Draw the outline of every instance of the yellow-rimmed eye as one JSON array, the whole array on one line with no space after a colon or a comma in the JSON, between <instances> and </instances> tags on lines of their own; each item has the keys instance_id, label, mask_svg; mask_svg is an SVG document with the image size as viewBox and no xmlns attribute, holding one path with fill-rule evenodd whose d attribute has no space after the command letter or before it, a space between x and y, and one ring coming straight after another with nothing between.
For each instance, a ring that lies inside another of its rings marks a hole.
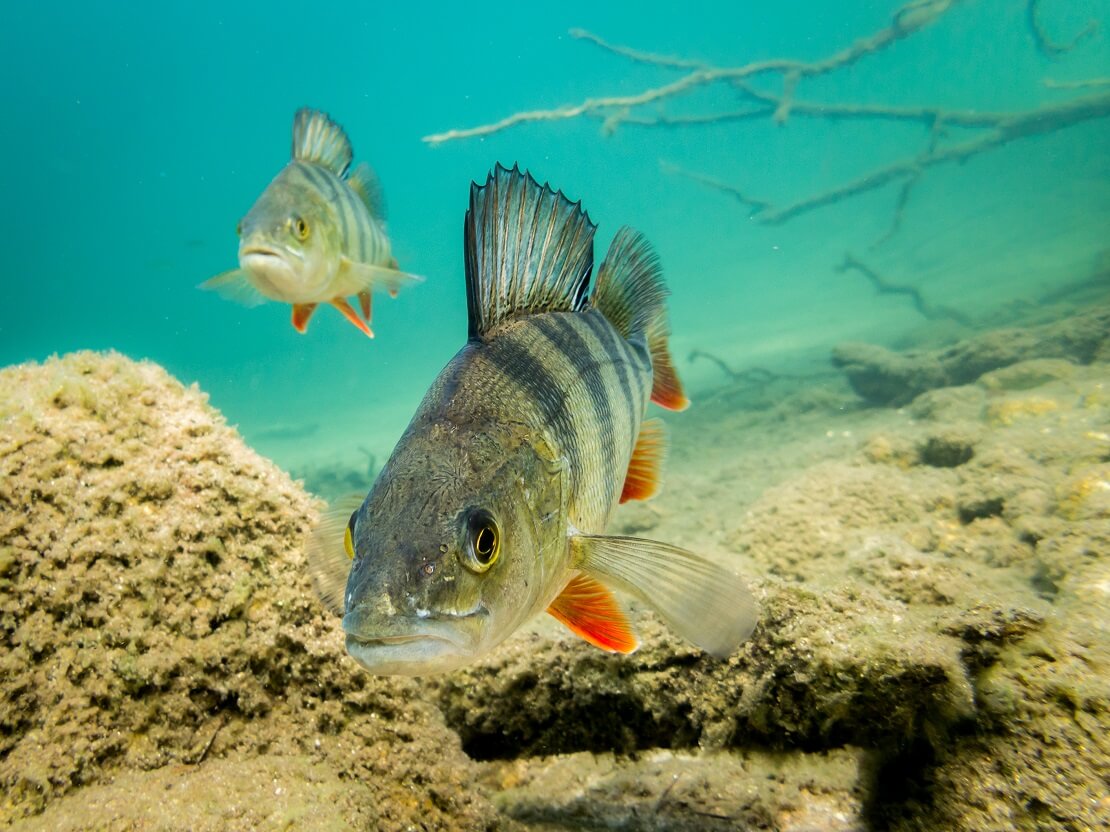
<instances>
[{"instance_id":1,"label":"yellow-rimmed eye","mask_svg":"<svg viewBox=\"0 0 1110 832\"><path fill-rule=\"evenodd\" d=\"M353 540L354 534L354 528L358 512L356 510L351 516L344 533L344 548L348 557L353 560L355 556Z\"/></svg>"},{"instance_id":2,"label":"yellow-rimmed eye","mask_svg":"<svg viewBox=\"0 0 1110 832\"><path fill-rule=\"evenodd\" d=\"M308 225L304 219L300 217L294 217L292 221L292 228L296 237L300 240L303 241L307 239L309 235L309 229Z\"/></svg>"},{"instance_id":3,"label":"yellow-rimmed eye","mask_svg":"<svg viewBox=\"0 0 1110 832\"><path fill-rule=\"evenodd\" d=\"M469 513L467 519L466 540L463 549L463 563L470 570L478 573L485 572L497 561L500 549L500 537L498 525L490 512L484 509L478 509Z\"/></svg>"}]
</instances>

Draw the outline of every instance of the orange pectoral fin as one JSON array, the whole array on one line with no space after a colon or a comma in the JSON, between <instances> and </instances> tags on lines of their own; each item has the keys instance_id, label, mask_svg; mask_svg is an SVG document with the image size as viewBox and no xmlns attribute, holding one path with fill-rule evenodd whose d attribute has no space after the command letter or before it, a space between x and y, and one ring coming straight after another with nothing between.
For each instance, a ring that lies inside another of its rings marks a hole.
<instances>
[{"instance_id":1,"label":"orange pectoral fin","mask_svg":"<svg viewBox=\"0 0 1110 832\"><path fill-rule=\"evenodd\" d=\"M299 333L304 334L307 328L308 322L314 311L317 305L316 303L304 303L302 304L294 304L292 311L292 325Z\"/></svg>"},{"instance_id":2,"label":"orange pectoral fin","mask_svg":"<svg viewBox=\"0 0 1110 832\"><path fill-rule=\"evenodd\" d=\"M370 338L374 337L373 333L369 326L360 319L355 311L350 305L344 297L336 297L329 302L342 313L347 319L351 323Z\"/></svg>"},{"instance_id":3,"label":"orange pectoral fin","mask_svg":"<svg viewBox=\"0 0 1110 832\"><path fill-rule=\"evenodd\" d=\"M371 323L372 307L372 298L369 290L363 290L358 295L362 315L367 324Z\"/></svg>"},{"instance_id":4,"label":"orange pectoral fin","mask_svg":"<svg viewBox=\"0 0 1110 832\"><path fill-rule=\"evenodd\" d=\"M651 419L643 423L631 458L620 498L621 504L630 500L648 500L660 491L662 468L666 453L666 437L663 423L657 419Z\"/></svg>"},{"instance_id":5,"label":"orange pectoral fin","mask_svg":"<svg viewBox=\"0 0 1110 832\"><path fill-rule=\"evenodd\" d=\"M610 591L599 582L580 573L573 578L547 609L548 613L565 625L574 633L597 647L610 652L631 653L640 645L625 614Z\"/></svg>"}]
</instances>

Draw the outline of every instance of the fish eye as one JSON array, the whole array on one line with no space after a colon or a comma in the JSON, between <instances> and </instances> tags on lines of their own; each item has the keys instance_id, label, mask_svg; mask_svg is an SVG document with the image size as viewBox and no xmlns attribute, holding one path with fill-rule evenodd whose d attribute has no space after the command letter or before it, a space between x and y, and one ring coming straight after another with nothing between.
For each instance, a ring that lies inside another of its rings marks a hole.
<instances>
[{"instance_id":1,"label":"fish eye","mask_svg":"<svg viewBox=\"0 0 1110 832\"><path fill-rule=\"evenodd\" d=\"M236 225L236 236L242 236L243 222L241 218Z\"/></svg>"},{"instance_id":2,"label":"fish eye","mask_svg":"<svg viewBox=\"0 0 1110 832\"><path fill-rule=\"evenodd\" d=\"M498 525L490 512L484 509L476 509L467 515L467 538L462 555L464 565L473 572L480 573L487 571L497 560L500 548L500 538Z\"/></svg>"},{"instance_id":3,"label":"fish eye","mask_svg":"<svg viewBox=\"0 0 1110 832\"><path fill-rule=\"evenodd\" d=\"M351 515L344 534L344 548L348 557L353 560L355 556L353 540L354 539L355 527L358 512L357 510Z\"/></svg>"},{"instance_id":4,"label":"fish eye","mask_svg":"<svg viewBox=\"0 0 1110 832\"><path fill-rule=\"evenodd\" d=\"M295 235L299 240L303 241L307 239L309 235L309 229L308 225L304 219L300 217L294 217L292 221L292 227Z\"/></svg>"}]
</instances>

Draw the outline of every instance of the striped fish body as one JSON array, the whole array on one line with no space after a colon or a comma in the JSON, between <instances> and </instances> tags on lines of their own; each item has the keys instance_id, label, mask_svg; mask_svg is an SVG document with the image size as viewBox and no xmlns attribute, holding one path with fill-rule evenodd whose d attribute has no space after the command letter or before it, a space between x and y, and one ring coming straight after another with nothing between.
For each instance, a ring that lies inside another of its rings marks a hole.
<instances>
[{"instance_id":1,"label":"striped fish body","mask_svg":"<svg viewBox=\"0 0 1110 832\"><path fill-rule=\"evenodd\" d=\"M311 233L302 251L302 268L287 281L270 281L262 273L255 283L260 292L271 299L288 303L326 303L334 297L356 295L366 287L357 270L341 268L344 261L388 268L394 267L390 243L382 223L372 216L366 203L345 179L320 163L292 160L274 179L242 221L240 251L247 251L283 234L288 218L295 217L306 223Z\"/></svg>"},{"instance_id":2,"label":"striped fish body","mask_svg":"<svg viewBox=\"0 0 1110 832\"><path fill-rule=\"evenodd\" d=\"M550 312L510 321L492 332L488 342L478 342L465 350L449 371L458 377L443 387L457 391L451 401L431 406L461 424L490 425L513 420L527 425L543 443L566 461L567 516L570 526L583 532L602 533L616 508L652 390L652 362L644 339L626 340L599 310L589 309L579 312Z\"/></svg>"},{"instance_id":3,"label":"striped fish body","mask_svg":"<svg viewBox=\"0 0 1110 832\"><path fill-rule=\"evenodd\" d=\"M686 402L669 360L663 286L657 260L643 237L624 228L616 235L590 294L594 225L576 204L518 171L497 167L484 187L474 186L465 227L469 339L437 377L367 497L343 524L341 509L329 515L309 542L309 562L318 593L343 619L349 654L373 673L418 675L453 669L487 652L544 609L590 643L609 651L629 652L639 644L614 588L651 605L679 633L715 655L728 655L755 627L755 604L740 577L683 549L654 541L603 535L618 501L651 496L659 480L663 443L658 420L643 420L649 400L680 410Z\"/></svg>"},{"instance_id":4,"label":"striped fish body","mask_svg":"<svg viewBox=\"0 0 1110 832\"><path fill-rule=\"evenodd\" d=\"M302 334L318 304L327 302L335 307L354 325L370 337L371 290L382 287L394 295L401 286L419 279L398 270L384 226L384 200L376 177L365 162L350 170L353 152L344 130L324 114L303 108L294 117L293 158L276 176L239 223L239 268L222 274L201 285L250 306L268 300L293 304L292 323ZM361 318L346 299L358 295Z\"/></svg>"}]
</instances>

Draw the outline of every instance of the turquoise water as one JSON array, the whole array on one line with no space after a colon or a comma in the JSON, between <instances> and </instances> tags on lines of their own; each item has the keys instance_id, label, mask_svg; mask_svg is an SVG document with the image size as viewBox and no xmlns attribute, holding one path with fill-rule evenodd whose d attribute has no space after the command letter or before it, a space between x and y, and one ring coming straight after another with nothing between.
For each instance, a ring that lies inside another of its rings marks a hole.
<instances>
[{"instance_id":1,"label":"turquoise water","mask_svg":"<svg viewBox=\"0 0 1110 832\"><path fill-rule=\"evenodd\" d=\"M317 463L362 465L387 454L432 378L466 338L461 233L469 186L496 162L518 163L583 202L599 226L599 250L623 223L641 229L659 250L673 294L672 324L677 365L695 395L720 380L713 366L686 360L692 348L712 351L737 367L824 368L831 346L847 338L899 345L949 338L959 331L923 319L902 296L877 294L859 275L833 269L849 250L888 277L980 321L1003 320L1014 302L1087 277L1104 248L1110 210L1110 143L1105 118L1015 142L957 165L931 167L913 191L901 230L879 248L872 245L888 229L899 186L895 183L775 226L761 224L733 199L661 169L660 161L710 175L781 206L926 149L929 130L918 123L792 117L781 127L766 119L679 128L622 127L606 138L596 118L533 123L488 136L431 147L421 137L600 95L627 95L671 82L685 71L633 62L567 35L576 26L632 48L730 66L773 57L820 60L887 25L898 3L778 3L590 4L525 9L517 3L425 7L280 4L75 4L9 7L0 40L6 128L2 133L5 314L0 319L0 365L86 348L113 349L159 362L185 382L196 382L257 449L296 471ZM387 190L392 242L401 267L428 279L397 299L376 301L374 342L368 341L330 309L320 310L305 337L292 330L286 305L242 308L195 287L236 264L235 224L288 157L293 112L304 104L325 110L347 129L358 159L371 162ZM799 100L1017 111L1107 91L1045 87L1044 80L1073 81L1110 76L1110 46L1104 30L1056 58L1037 50L1022 3L987 0L954 5L937 23L844 69L800 83ZM1110 20L1106 0L1039 3L1042 25L1061 43L1092 19ZM641 115L713 112L739 106L731 90L715 87L637 111ZM941 141L952 144L983 133L954 127ZM753 85L777 93L781 79L769 74Z\"/></svg>"}]
</instances>

